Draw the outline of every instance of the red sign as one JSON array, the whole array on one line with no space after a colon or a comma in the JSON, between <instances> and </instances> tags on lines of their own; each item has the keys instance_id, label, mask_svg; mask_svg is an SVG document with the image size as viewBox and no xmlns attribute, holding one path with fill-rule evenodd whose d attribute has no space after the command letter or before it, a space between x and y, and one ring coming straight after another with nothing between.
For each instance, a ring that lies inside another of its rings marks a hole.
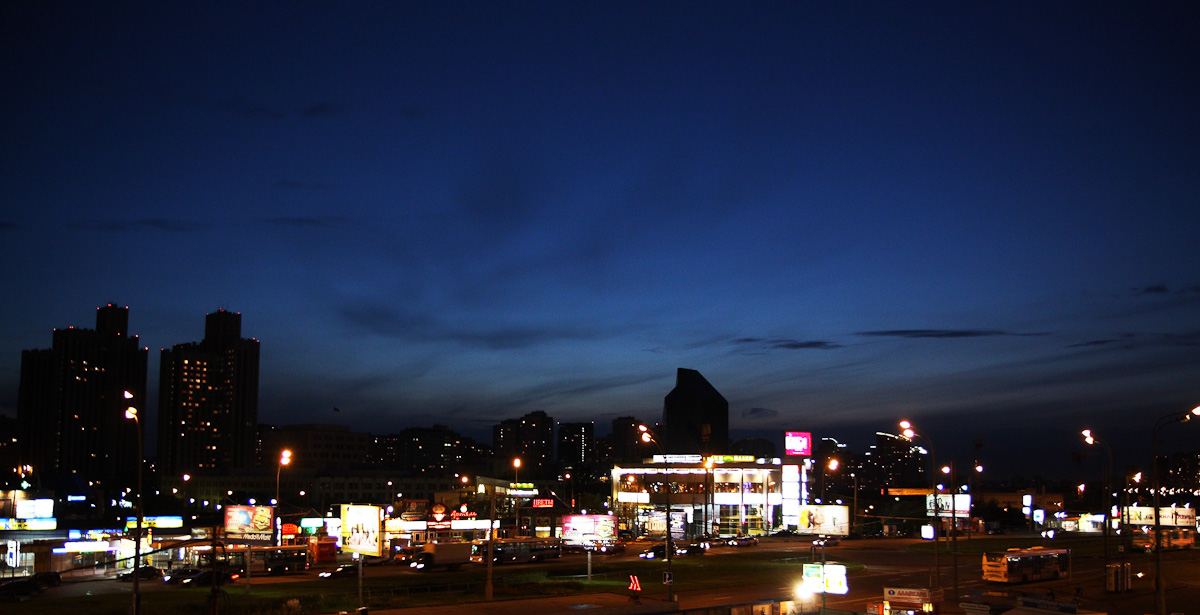
<instances>
[{"instance_id":1,"label":"red sign","mask_svg":"<svg viewBox=\"0 0 1200 615\"><path fill-rule=\"evenodd\" d=\"M532 508L552 508L554 504L552 499L545 499L534 498L532 501Z\"/></svg>"},{"instance_id":2,"label":"red sign","mask_svg":"<svg viewBox=\"0 0 1200 615\"><path fill-rule=\"evenodd\" d=\"M300 528L296 524L290 523L282 523L281 533L284 535L295 535L300 533Z\"/></svg>"},{"instance_id":3,"label":"red sign","mask_svg":"<svg viewBox=\"0 0 1200 615\"><path fill-rule=\"evenodd\" d=\"M636 575L630 575L630 584L628 590L640 592L641 588L640 583Z\"/></svg>"}]
</instances>

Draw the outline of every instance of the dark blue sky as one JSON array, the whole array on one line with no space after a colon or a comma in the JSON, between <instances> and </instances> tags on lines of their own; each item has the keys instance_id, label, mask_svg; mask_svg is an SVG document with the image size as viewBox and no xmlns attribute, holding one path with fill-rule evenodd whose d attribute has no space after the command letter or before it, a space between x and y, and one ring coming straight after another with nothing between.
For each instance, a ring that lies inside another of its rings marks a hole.
<instances>
[{"instance_id":1,"label":"dark blue sky","mask_svg":"<svg viewBox=\"0 0 1200 615\"><path fill-rule=\"evenodd\" d=\"M729 399L734 430L803 429L862 445L906 416L934 438L940 454L968 456L975 437L985 441L984 456L1068 474L1079 428L1093 427L1131 462L1146 458L1154 418L1200 404L1200 84L1200 13L1194 3L383 3L206 7L10 2L1 7L0 167L3 304L0 310L0 413L15 414L21 349L48 347L53 327L94 326L94 308L111 301L131 307L130 329L150 348L152 381L160 348L202 338L204 314L220 307L243 313L243 334L262 340L261 419L265 422L343 422L378 433L438 422L477 436L499 420L541 409L560 420L657 419L678 367L697 368ZM1191 425L1169 430L1164 449L1200 448L1200 432Z\"/></svg>"}]
</instances>

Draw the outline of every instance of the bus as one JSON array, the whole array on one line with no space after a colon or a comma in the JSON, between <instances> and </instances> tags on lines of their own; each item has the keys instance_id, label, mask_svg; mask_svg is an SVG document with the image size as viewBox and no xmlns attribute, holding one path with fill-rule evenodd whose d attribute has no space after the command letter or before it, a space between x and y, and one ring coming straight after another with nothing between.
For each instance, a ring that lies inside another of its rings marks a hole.
<instances>
[{"instance_id":1,"label":"bus","mask_svg":"<svg viewBox=\"0 0 1200 615\"><path fill-rule=\"evenodd\" d=\"M1005 583L1018 583L1059 578L1070 572L1071 549L1045 549L1040 546L1026 549L1013 548L1003 552L988 552L983 555L983 580Z\"/></svg>"},{"instance_id":2,"label":"bus","mask_svg":"<svg viewBox=\"0 0 1200 615\"><path fill-rule=\"evenodd\" d=\"M497 563L524 562L535 562L560 557L562 553L562 540L557 538L522 537L518 538L498 539L493 542L493 561ZM471 562L486 563L488 548L488 540L478 540L472 542Z\"/></svg>"},{"instance_id":3,"label":"bus","mask_svg":"<svg viewBox=\"0 0 1200 615\"><path fill-rule=\"evenodd\" d=\"M1175 527L1162 527L1162 549L1170 550L1193 549L1195 541L1195 531L1189 528ZM1147 527L1134 532L1134 545L1141 550L1152 553L1155 547L1155 532L1153 527Z\"/></svg>"},{"instance_id":4,"label":"bus","mask_svg":"<svg viewBox=\"0 0 1200 615\"><path fill-rule=\"evenodd\" d=\"M246 553L249 548L251 567L250 573L258 575L277 574L307 570L310 565L309 550L306 545L262 546L229 545L217 550L217 566L245 571ZM212 567L212 553L210 548L197 548L195 552L195 565L201 568Z\"/></svg>"}]
</instances>

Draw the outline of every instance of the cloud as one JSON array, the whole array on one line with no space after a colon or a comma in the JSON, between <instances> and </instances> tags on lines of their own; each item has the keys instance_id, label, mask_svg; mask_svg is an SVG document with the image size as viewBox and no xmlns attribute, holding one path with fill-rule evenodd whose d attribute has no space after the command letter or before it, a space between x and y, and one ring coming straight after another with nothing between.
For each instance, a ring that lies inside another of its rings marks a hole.
<instances>
[{"instance_id":1,"label":"cloud","mask_svg":"<svg viewBox=\"0 0 1200 615\"><path fill-rule=\"evenodd\" d=\"M227 107L234 116L242 119L259 120L278 120L286 118L286 114L280 110L274 109L260 105L235 100L227 103Z\"/></svg>"},{"instance_id":2,"label":"cloud","mask_svg":"<svg viewBox=\"0 0 1200 615\"><path fill-rule=\"evenodd\" d=\"M192 232L206 228L205 224L178 219L155 218L148 218L134 221L114 220L94 220L68 224L68 228L95 231L118 232L124 232L144 229L161 230L176 232Z\"/></svg>"},{"instance_id":3,"label":"cloud","mask_svg":"<svg viewBox=\"0 0 1200 615\"><path fill-rule=\"evenodd\" d=\"M768 349L801 350L811 349L826 350L843 348L843 346L833 342L816 340L802 341L791 339L769 339L761 338L746 337L734 339L733 343L744 345L760 345Z\"/></svg>"},{"instance_id":4,"label":"cloud","mask_svg":"<svg viewBox=\"0 0 1200 615\"><path fill-rule=\"evenodd\" d=\"M1101 340L1095 340L1074 344L1068 345L1067 348L1097 347L1105 346L1120 342L1122 340L1114 339L1105 339Z\"/></svg>"},{"instance_id":5,"label":"cloud","mask_svg":"<svg viewBox=\"0 0 1200 615\"><path fill-rule=\"evenodd\" d=\"M334 228L343 225L348 222L347 218L340 216L313 216L309 217L285 217L269 218L264 221L269 224L284 227L305 227Z\"/></svg>"},{"instance_id":6,"label":"cloud","mask_svg":"<svg viewBox=\"0 0 1200 615\"><path fill-rule=\"evenodd\" d=\"M305 182L290 180L280 180L273 184L273 188L284 190L309 191L315 191L326 190L330 188L328 184L319 183Z\"/></svg>"},{"instance_id":7,"label":"cloud","mask_svg":"<svg viewBox=\"0 0 1200 615\"><path fill-rule=\"evenodd\" d=\"M1159 284L1157 285L1153 285L1131 289L1134 295L1168 294L1170 292L1166 284Z\"/></svg>"},{"instance_id":8,"label":"cloud","mask_svg":"<svg viewBox=\"0 0 1200 615\"><path fill-rule=\"evenodd\" d=\"M344 113L344 107L331 101L319 101L309 105L301 111L301 117L313 119L323 119L341 117Z\"/></svg>"},{"instance_id":9,"label":"cloud","mask_svg":"<svg viewBox=\"0 0 1200 615\"><path fill-rule=\"evenodd\" d=\"M859 332L855 335L874 337L897 337L914 339L919 338L934 338L938 339L949 338L967 338L1018 335L1031 335L1029 334L1015 334L996 330L974 329L955 330L951 329L917 329L913 330L884 330Z\"/></svg>"},{"instance_id":10,"label":"cloud","mask_svg":"<svg viewBox=\"0 0 1200 615\"><path fill-rule=\"evenodd\" d=\"M740 413L743 418L754 419L767 419L779 416L779 412L773 409L758 407L755 407L743 410Z\"/></svg>"}]
</instances>

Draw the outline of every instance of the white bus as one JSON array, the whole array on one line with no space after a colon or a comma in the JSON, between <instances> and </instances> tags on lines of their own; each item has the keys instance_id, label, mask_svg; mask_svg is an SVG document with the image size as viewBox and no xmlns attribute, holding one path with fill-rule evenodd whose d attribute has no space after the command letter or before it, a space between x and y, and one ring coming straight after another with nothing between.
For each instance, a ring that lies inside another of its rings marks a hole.
<instances>
[{"instance_id":1,"label":"white bus","mask_svg":"<svg viewBox=\"0 0 1200 615\"><path fill-rule=\"evenodd\" d=\"M1005 583L1018 583L1059 578L1069 573L1071 553L1070 549L1045 549L1041 547L1034 547L1027 549L1010 549L1004 552L988 552L983 555L983 580Z\"/></svg>"},{"instance_id":2,"label":"white bus","mask_svg":"<svg viewBox=\"0 0 1200 615\"><path fill-rule=\"evenodd\" d=\"M500 539L493 541L493 561L497 563L518 562L532 562L561 557L562 551L562 541L558 538L545 538L524 537L520 538ZM471 561L486 563L488 548L488 540L477 540L472 543Z\"/></svg>"}]
</instances>

